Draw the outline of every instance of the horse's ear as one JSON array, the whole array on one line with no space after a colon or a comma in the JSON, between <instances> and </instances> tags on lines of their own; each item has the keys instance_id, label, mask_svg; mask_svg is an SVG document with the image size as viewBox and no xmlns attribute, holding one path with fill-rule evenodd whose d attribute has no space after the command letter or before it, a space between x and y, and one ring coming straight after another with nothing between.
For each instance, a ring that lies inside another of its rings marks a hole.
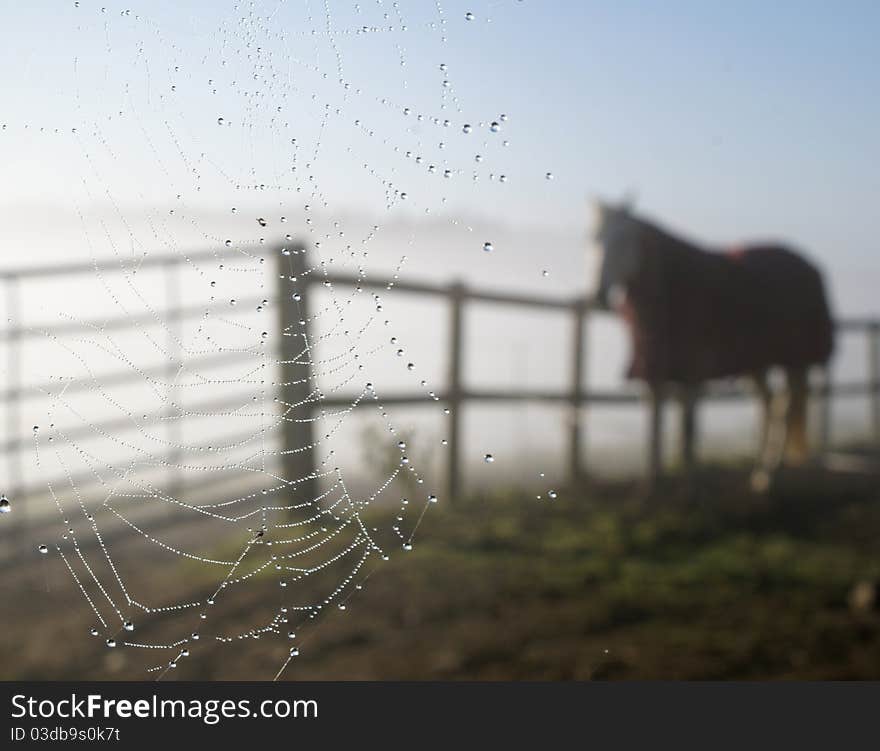
<instances>
[{"instance_id":1,"label":"horse's ear","mask_svg":"<svg viewBox=\"0 0 880 751\"><path fill-rule=\"evenodd\" d=\"M611 206L608 202L598 195L594 195L589 199L590 209L594 217L600 218L606 214Z\"/></svg>"}]
</instances>

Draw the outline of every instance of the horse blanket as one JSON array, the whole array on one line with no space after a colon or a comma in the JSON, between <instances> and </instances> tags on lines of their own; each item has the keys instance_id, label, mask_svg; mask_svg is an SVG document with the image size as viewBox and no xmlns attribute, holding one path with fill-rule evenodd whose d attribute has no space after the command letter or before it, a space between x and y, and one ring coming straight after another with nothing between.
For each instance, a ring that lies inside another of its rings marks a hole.
<instances>
[{"instance_id":1,"label":"horse blanket","mask_svg":"<svg viewBox=\"0 0 880 751\"><path fill-rule=\"evenodd\" d=\"M633 356L627 377L649 381L694 384L709 379L760 372L772 366L798 368L828 362L833 349L833 324L820 272L802 256L782 246L768 244L748 246L722 252L704 251L645 222L639 227L640 267L627 286L622 312L632 334Z\"/></svg>"}]
</instances>

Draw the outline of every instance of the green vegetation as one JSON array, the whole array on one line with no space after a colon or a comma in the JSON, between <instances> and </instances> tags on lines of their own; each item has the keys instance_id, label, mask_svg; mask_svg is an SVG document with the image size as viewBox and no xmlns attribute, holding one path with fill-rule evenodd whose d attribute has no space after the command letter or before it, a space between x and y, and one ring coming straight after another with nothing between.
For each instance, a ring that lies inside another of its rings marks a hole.
<instances>
[{"instance_id":1,"label":"green vegetation","mask_svg":"<svg viewBox=\"0 0 880 751\"><path fill-rule=\"evenodd\" d=\"M314 628L303 629L301 654L283 677L290 679L819 679L880 678L880 615L875 598L880 575L880 493L875 478L851 478L806 470L783 478L771 494L759 498L747 490L747 472L717 468L705 471L690 495L672 482L651 498L643 498L634 484L610 483L561 490L555 502L519 491L470 497L451 508L443 503L430 507L411 552L398 549L349 601L346 611L331 610ZM154 655L135 650L109 649L85 634L94 622L62 570L58 566L47 574L35 566L31 577L7 577L3 586L18 612L0 656L6 677L135 678ZM174 672L177 679L272 678L287 644L264 639L233 647L206 641ZM229 634L253 627L256 612L278 594L275 576L265 576L227 594L223 626ZM171 577L204 588L198 569L185 563L166 568L141 567L145 582L159 591ZM53 585L51 594L42 591L44 578ZM70 644L70 649L47 649L54 644Z\"/></svg>"},{"instance_id":2,"label":"green vegetation","mask_svg":"<svg viewBox=\"0 0 880 751\"><path fill-rule=\"evenodd\" d=\"M356 620L331 619L320 631L321 653L303 663L309 677L468 678L645 678L654 679L877 678L880 674L880 620L873 604L874 583L880 580L880 495L872 482L811 474L785 477L771 496L755 497L746 490L744 473L714 469L701 478L698 493L686 495L672 485L652 498L642 499L634 486L617 484L563 492L555 502L509 493L473 498L461 507L432 514L412 553L397 555L355 606Z\"/></svg>"}]
</instances>

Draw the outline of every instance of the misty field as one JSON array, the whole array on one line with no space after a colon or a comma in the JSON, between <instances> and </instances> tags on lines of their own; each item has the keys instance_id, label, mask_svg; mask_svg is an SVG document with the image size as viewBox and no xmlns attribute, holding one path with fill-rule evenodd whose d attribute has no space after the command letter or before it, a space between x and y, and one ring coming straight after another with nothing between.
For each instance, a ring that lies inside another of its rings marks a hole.
<instances>
[{"instance_id":1,"label":"misty field","mask_svg":"<svg viewBox=\"0 0 880 751\"><path fill-rule=\"evenodd\" d=\"M703 472L695 492L687 494L673 482L648 499L631 483L598 484L561 490L557 500L501 493L470 497L451 508L432 509L411 552L398 554L370 579L345 612L330 612L303 642L301 654L283 676L287 679L862 679L880 677L880 622L875 595L880 575L880 494L873 479L833 476L815 470L786 476L769 496L759 497L747 492L745 471L716 467ZM90 615L64 571L49 563L3 578L5 601L18 603L15 619L8 619L0 656L5 678L142 678L143 650L107 649L102 640L89 637ZM278 641L210 646L182 663L167 679L271 678L279 664ZM243 590L234 610L245 621L262 589L256 585ZM163 577L181 576L182 567L153 570L147 565L144 572L153 587L161 589Z\"/></svg>"}]
</instances>

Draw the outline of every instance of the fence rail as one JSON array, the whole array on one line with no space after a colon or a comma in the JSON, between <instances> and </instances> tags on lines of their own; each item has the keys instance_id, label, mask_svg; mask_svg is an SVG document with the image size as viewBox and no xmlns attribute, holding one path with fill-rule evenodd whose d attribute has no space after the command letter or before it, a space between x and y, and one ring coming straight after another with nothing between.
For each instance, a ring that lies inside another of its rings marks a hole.
<instances>
[{"instance_id":1,"label":"fence rail","mask_svg":"<svg viewBox=\"0 0 880 751\"><path fill-rule=\"evenodd\" d=\"M299 320L308 318L309 287L329 282L335 287L355 287L447 300L450 332L445 384L436 397L449 408L447 494L454 499L461 494L462 460L462 416L466 405L475 402L528 402L561 404L569 408L567 462L571 478L583 478L587 474L584 407L634 405L644 401L640 389L595 390L585 384L589 354L587 350L587 323L592 315L606 315L592 300L498 292L469 286L460 281L440 284L330 272L312 274L304 248L286 256L278 254L278 289L274 300L280 332L299 327ZM48 382L24 388L21 372L22 351L30 338L48 335L62 337L96 329L121 331L155 321L153 315L115 316L88 321L55 323L30 329L21 326L21 283L96 272L108 274L126 270L152 268L162 271L167 299L162 319L169 323L169 349L175 349L174 338L185 320L203 315L207 306L182 305L179 275L180 266L224 257L222 251L204 251L196 253L97 263L74 263L0 271L9 325L0 335L9 382L0 388L0 400L6 412L6 435L0 446L6 461L6 491L21 495L43 487L25 488L22 472L22 453L33 444L21 432L21 401L27 394L50 388ZM473 389L466 384L464 356L468 308L475 303L559 311L571 327L568 385L564 390ZM868 359L866 381L834 384L829 374L811 393L821 403L820 448L828 448L832 396L869 396L872 436L880 443L880 318L852 318L836 322L838 332L866 336ZM279 336L278 357L283 385L279 395L284 402L307 404L314 388L307 363L297 362L298 352L292 337ZM315 473L311 421L285 421L282 439L283 448L298 450L285 454L284 473L289 478L314 478ZM648 435L649 472L657 472L662 458L662 408L653 408ZM117 385L142 377L143 372L155 377L172 376L181 363L173 358L167 363L140 372L120 371L102 375L102 383ZM701 398L726 401L744 398L745 390L722 383L709 385ZM187 360L187 364L207 366L229 363L249 357L248 353L220 353ZM434 404L421 394L383 394L382 402L389 405ZM372 403L332 394L319 402L323 406L338 407L361 406ZM221 410L240 401L228 398L192 407ZM119 430L127 425L118 418L94 425L101 430ZM295 303L290 298L289 277L296 277L301 299ZM71 380L67 390L87 389L92 383L90 379ZM314 479L308 479L300 486L304 493L315 494ZM241 309L260 303L256 298L239 300ZM170 420L169 431L180 431L179 420ZM161 410L148 417L154 422L165 415ZM166 458L173 467L177 458L176 451ZM207 310L229 309L218 302Z\"/></svg>"}]
</instances>

